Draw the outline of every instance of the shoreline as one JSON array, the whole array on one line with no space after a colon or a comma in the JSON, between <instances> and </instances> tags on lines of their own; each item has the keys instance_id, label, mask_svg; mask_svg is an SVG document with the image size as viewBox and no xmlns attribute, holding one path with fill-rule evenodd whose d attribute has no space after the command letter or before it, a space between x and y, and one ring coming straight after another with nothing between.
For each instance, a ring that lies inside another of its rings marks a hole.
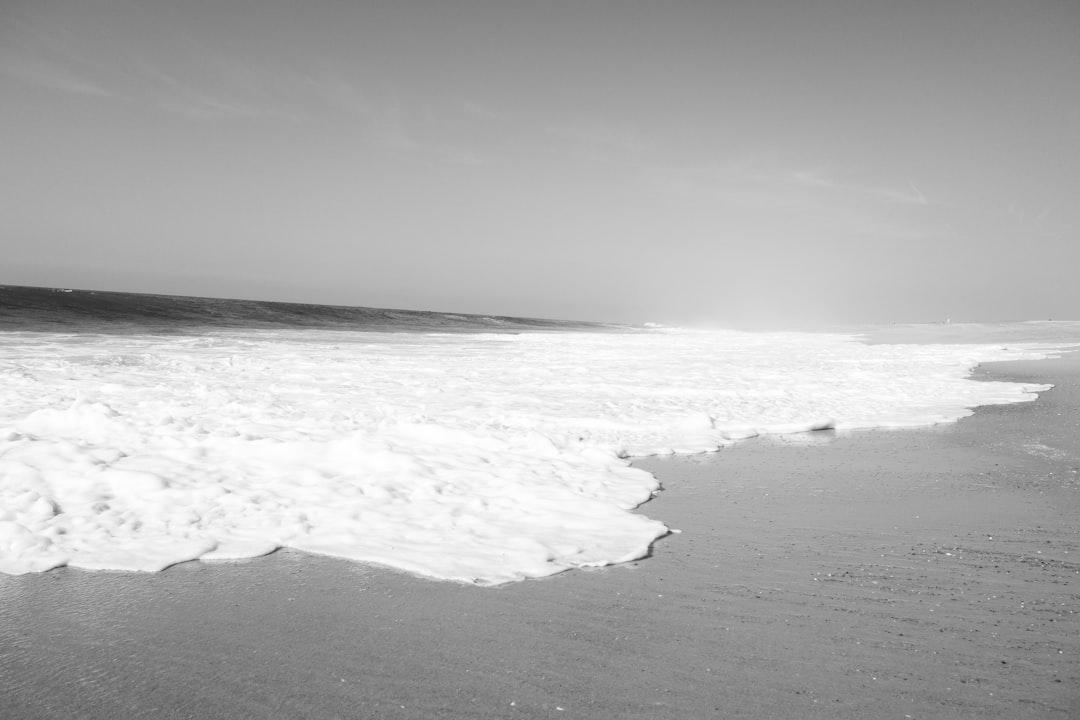
<instances>
[{"instance_id":1,"label":"shoreline","mask_svg":"<svg viewBox=\"0 0 1080 720\"><path fill-rule=\"evenodd\" d=\"M980 365L972 378L1054 383L1034 402L982 407L960 422L920 429L849 431L754 438L706 455L642 458L633 463L656 474L666 489L638 511L682 531L655 542L650 557L635 562L488 588L420 579L387 569L287 551L242 562L187 563L150 575L61 569L42 575L0 576L0 714L13 720L60 717L339 718L568 718L804 717L1067 718L1080 711L1080 368L1080 351L1056 359Z\"/></svg>"}]
</instances>

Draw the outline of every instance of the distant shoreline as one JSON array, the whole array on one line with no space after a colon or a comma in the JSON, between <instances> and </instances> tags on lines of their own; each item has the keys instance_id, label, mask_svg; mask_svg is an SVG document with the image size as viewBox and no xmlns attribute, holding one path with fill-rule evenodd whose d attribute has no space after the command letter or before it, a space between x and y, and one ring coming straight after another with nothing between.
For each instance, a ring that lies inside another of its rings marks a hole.
<instances>
[{"instance_id":1,"label":"distant shoreline","mask_svg":"<svg viewBox=\"0 0 1080 720\"><path fill-rule=\"evenodd\" d=\"M378 331L388 329L399 332L462 332L629 331L645 331L640 327L588 321L574 321L443 312L237 299L0 285L0 329L17 330L54 327L83 328L93 332L135 332L145 328L160 331L196 331L200 328L311 328Z\"/></svg>"}]
</instances>

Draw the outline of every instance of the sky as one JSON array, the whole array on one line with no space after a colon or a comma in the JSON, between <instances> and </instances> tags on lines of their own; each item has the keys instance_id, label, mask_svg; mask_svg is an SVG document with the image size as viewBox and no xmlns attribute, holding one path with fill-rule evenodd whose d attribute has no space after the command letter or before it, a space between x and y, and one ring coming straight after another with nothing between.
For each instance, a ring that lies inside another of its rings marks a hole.
<instances>
[{"instance_id":1,"label":"sky","mask_svg":"<svg viewBox=\"0 0 1080 720\"><path fill-rule=\"evenodd\" d=\"M4 0L0 5L0 283L543 317L735 327L796 328L834 323L1080 319L1080 3L1070 0L753 0L543 0L304 0Z\"/></svg>"}]
</instances>

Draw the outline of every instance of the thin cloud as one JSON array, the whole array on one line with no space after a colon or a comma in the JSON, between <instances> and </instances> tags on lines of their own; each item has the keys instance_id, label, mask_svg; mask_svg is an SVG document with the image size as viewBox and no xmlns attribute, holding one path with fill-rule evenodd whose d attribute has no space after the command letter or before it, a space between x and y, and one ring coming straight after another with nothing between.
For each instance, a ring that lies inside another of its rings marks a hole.
<instances>
[{"instance_id":1,"label":"thin cloud","mask_svg":"<svg viewBox=\"0 0 1080 720\"><path fill-rule=\"evenodd\" d=\"M182 97L170 97L159 99L158 106L163 110L196 120L219 121L254 119L271 117L289 120L295 120L294 116L287 114L237 102L233 100L205 95L190 94Z\"/></svg>"},{"instance_id":2,"label":"thin cloud","mask_svg":"<svg viewBox=\"0 0 1080 720\"><path fill-rule=\"evenodd\" d=\"M623 158L639 155L643 147L643 142L639 133L633 128L625 124L578 119L547 127L547 133L580 157L593 160Z\"/></svg>"},{"instance_id":3,"label":"thin cloud","mask_svg":"<svg viewBox=\"0 0 1080 720\"><path fill-rule=\"evenodd\" d=\"M325 72L318 74L301 74L285 79L302 95L311 95L324 107L340 113L349 121L355 123L359 132L369 145L383 149L404 152L414 151L421 146L407 126L406 120L407 114L401 102L397 100L378 102L359 84L338 73Z\"/></svg>"},{"instance_id":4,"label":"thin cloud","mask_svg":"<svg viewBox=\"0 0 1080 720\"><path fill-rule=\"evenodd\" d=\"M23 84L56 92L75 95L105 97L113 95L101 85L81 76L62 66L32 56L21 54L8 54L0 58L0 72L9 77Z\"/></svg>"},{"instance_id":5,"label":"thin cloud","mask_svg":"<svg viewBox=\"0 0 1080 720\"><path fill-rule=\"evenodd\" d=\"M917 205L926 207L932 204L928 198L916 184L909 180L907 188L863 188L865 192L876 195L889 202L899 204Z\"/></svg>"},{"instance_id":6,"label":"thin cloud","mask_svg":"<svg viewBox=\"0 0 1080 720\"><path fill-rule=\"evenodd\" d=\"M931 203L916 186L898 190L845 182L824 171L784 168L775 162L751 161L726 165L680 167L655 170L644 176L645 186L655 192L705 203L751 222L750 218L764 225L783 225L804 229L811 227L832 232L907 239L925 238L933 232L919 214L913 215L901 206L927 206Z\"/></svg>"},{"instance_id":7,"label":"thin cloud","mask_svg":"<svg viewBox=\"0 0 1080 720\"><path fill-rule=\"evenodd\" d=\"M787 174L790 181L795 184L810 188L833 189L837 187L835 182L816 172L804 170L794 170Z\"/></svg>"},{"instance_id":8,"label":"thin cloud","mask_svg":"<svg viewBox=\"0 0 1080 720\"><path fill-rule=\"evenodd\" d=\"M1054 206L1045 204L1040 206L1038 210L1028 208L1014 200L1009 204L1005 214L1011 227L1017 232L1027 236L1061 241L1069 234L1077 235L1077 231L1075 227L1070 228L1065 220L1056 216Z\"/></svg>"},{"instance_id":9,"label":"thin cloud","mask_svg":"<svg viewBox=\"0 0 1080 720\"><path fill-rule=\"evenodd\" d=\"M344 73L331 69L318 73L296 74L282 78L293 90L292 94L304 98L308 108L320 107L354 124L357 135L368 147L417 160L472 167L487 165L496 159L491 152L478 149L454 136L464 126L473 127L478 121L497 122L502 119L493 111L479 105L453 101L442 103L423 102L413 98L403 98L395 91L384 92L381 97ZM319 117L327 117L326 113L320 112Z\"/></svg>"},{"instance_id":10,"label":"thin cloud","mask_svg":"<svg viewBox=\"0 0 1080 720\"><path fill-rule=\"evenodd\" d=\"M144 75L151 80L150 94L155 104L164 111L180 115L187 118L202 121L223 121L269 119L299 122L301 118L289 109L268 101L247 89L207 89L192 82L183 80L148 63L142 63L141 68Z\"/></svg>"},{"instance_id":11,"label":"thin cloud","mask_svg":"<svg viewBox=\"0 0 1080 720\"><path fill-rule=\"evenodd\" d=\"M301 89L314 94L318 99L336 109L353 117L367 121L373 119L376 115L374 105L367 95L355 84L338 75L326 73L317 75L309 74L298 74L286 79Z\"/></svg>"},{"instance_id":12,"label":"thin cloud","mask_svg":"<svg viewBox=\"0 0 1080 720\"><path fill-rule=\"evenodd\" d=\"M834 192L848 195L854 198L860 197L885 201L889 203L928 206L932 204L928 198L914 182L908 179L906 187L889 188L842 181L818 171L795 170L786 173L786 177L794 184L802 187Z\"/></svg>"},{"instance_id":13,"label":"thin cloud","mask_svg":"<svg viewBox=\"0 0 1080 720\"><path fill-rule=\"evenodd\" d=\"M665 168L649 173L646 179L647 185L664 194L688 197L752 210L785 211L808 206L822 186L819 182L808 183L807 176L797 171L781 171L748 164L723 165Z\"/></svg>"},{"instance_id":14,"label":"thin cloud","mask_svg":"<svg viewBox=\"0 0 1080 720\"><path fill-rule=\"evenodd\" d=\"M456 101L456 107L462 115L484 122L504 122L509 119L506 114L494 108L487 104L468 99L458 98Z\"/></svg>"}]
</instances>

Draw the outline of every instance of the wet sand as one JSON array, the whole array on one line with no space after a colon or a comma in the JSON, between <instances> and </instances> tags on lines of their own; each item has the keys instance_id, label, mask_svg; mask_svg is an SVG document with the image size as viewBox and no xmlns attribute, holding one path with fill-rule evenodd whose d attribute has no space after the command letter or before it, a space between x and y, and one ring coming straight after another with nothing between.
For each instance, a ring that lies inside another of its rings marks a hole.
<instances>
[{"instance_id":1,"label":"wet sand","mask_svg":"<svg viewBox=\"0 0 1080 720\"><path fill-rule=\"evenodd\" d=\"M18 577L0 576L0 718L860 718L1080 718L1080 352L1055 360L981 367L976 376L1057 384L1036 402L984 408L959 423L920 430L825 433L748 441L711 455L645 459L636 463L661 477L666 490L640 510L682 531L656 543L652 557L630 564L487 589L418 579L397 572L291 552L239 563L185 563L158 574L94 573L69 569Z\"/></svg>"}]
</instances>

